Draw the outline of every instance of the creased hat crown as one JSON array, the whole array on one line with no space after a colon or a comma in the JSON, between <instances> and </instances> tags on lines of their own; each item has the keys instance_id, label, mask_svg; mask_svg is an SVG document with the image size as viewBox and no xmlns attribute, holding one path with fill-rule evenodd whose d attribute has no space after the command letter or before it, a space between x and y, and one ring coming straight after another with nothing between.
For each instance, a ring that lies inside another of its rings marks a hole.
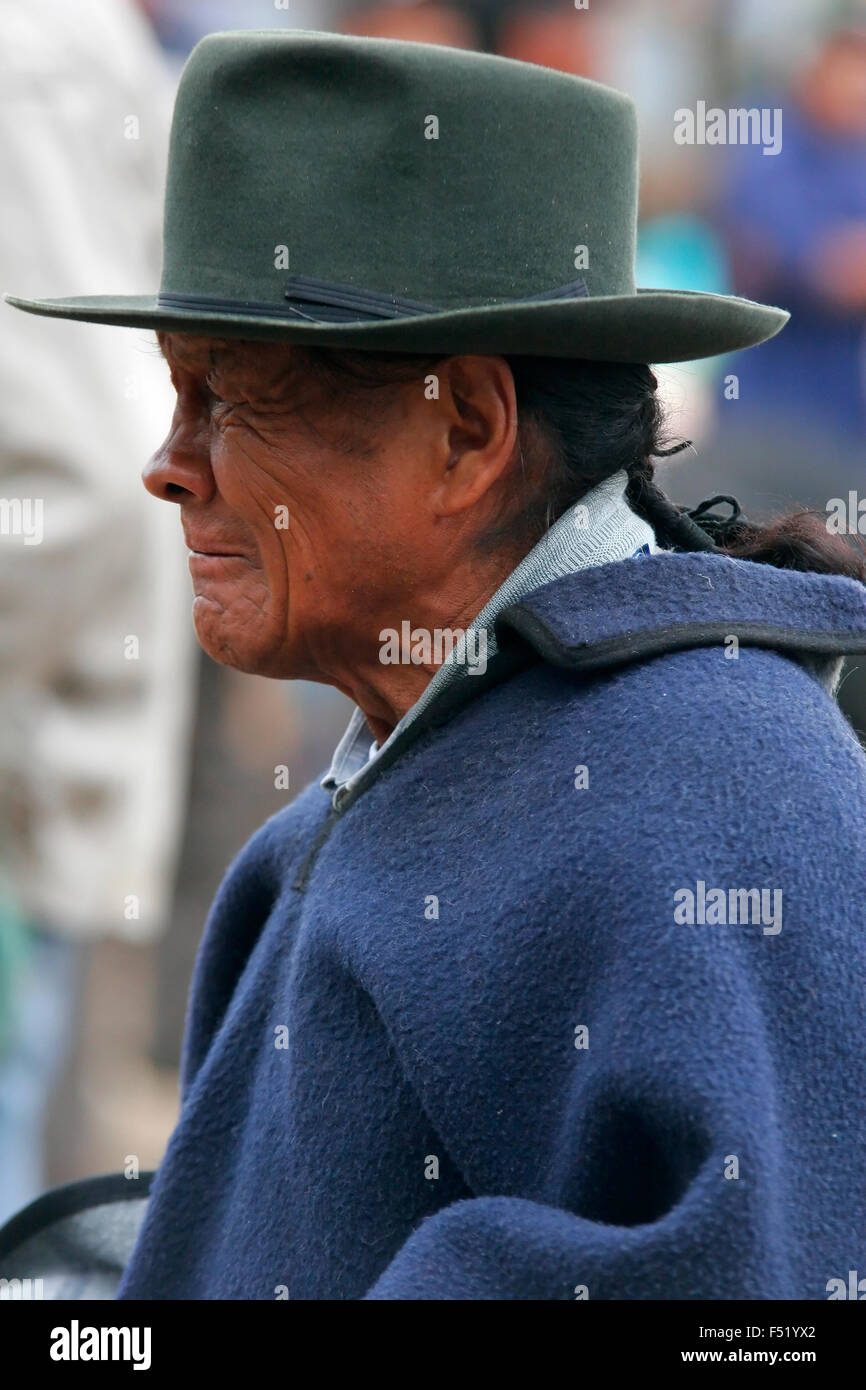
<instances>
[{"instance_id":1,"label":"creased hat crown","mask_svg":"<svg viewBox=\"0 0 866 1390\"><path fill-rule=\"evenodd\" d=\"M175 107L166 198L163 294L282 303L290 276L347 285L445 308L524 298L583 277L591 295L632 294L637 194L636 122L631 99L591 81L489 55L388 41L298 33L249 32L211 35L196 47L184 71Z\"/></svg>"}]
</instances>

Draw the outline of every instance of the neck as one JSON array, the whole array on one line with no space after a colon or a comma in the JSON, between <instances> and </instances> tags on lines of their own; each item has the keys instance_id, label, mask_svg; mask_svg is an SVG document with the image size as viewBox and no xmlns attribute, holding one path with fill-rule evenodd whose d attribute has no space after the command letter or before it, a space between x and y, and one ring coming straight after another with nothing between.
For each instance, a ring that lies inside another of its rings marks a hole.
<instances>
[{"instance_id":1,"label":"neck","mask_svg":"<svg viewBox=\"0 0 866 1390\"><path fill-rule=\"evenodd\" d=\"M360 708L375 740L380 744L388 738L396 725L416 702L448 655L455 634L466 630L511 571L507 564L473 590L449 601L424 602L415 595L414 602L393 603L378 624L371 624L369 630L374 632L375 642L357 653L350 669L333 670L325 679L326 683L335 685Z\"/></svg>"},{"instance_id":2,"label":"neck","mask_svg":"<svg viewBox=\"0 0 866 1390\"><path fill-rule=\"evenodd\" d=\"M449 634L467 629L521 558L505 551L488 556L464 544L460 553L441 556L420 575L416 563L423 558L423 546L400 575L394 574L391 593L369 586L362 593L354 586L349 608L344 593L334 595L334 610L329 621L318 619L314 633L292 676L334 686L358 706L378 743L384 742L404 715L413 707L450 651ZM386 566L372 566L380 586Z\"/></svg>"},{"instance_id":3,"label":"neck","mask_svg":"<svg viewBox=\"0 0 866 1390\"><path fill-rule=\"evenodd\" d=\"M494 621L500 609L566 573L633 556L637 548L654 540L652 528L632 512L624 496L627 476L624 470L604 480L564 513L527 554L493 556L483 568L476 550L424 578L423 585L414 577L399 599L369 606L380 616L363 624L371 639L359 647L357 606L331 646L333 661L321 663L314 678L336 686L358 705L378 743L386 741L396 725L418 701L449 654L452 642L469 628L486 630L485 655L496 651ZM481 655L474 641L465 653L468 664ZM452 665L439 679L459 678L461 667ZM353 651L353 660L345 660L346 651Z\"/></svg>"}]
</instances>

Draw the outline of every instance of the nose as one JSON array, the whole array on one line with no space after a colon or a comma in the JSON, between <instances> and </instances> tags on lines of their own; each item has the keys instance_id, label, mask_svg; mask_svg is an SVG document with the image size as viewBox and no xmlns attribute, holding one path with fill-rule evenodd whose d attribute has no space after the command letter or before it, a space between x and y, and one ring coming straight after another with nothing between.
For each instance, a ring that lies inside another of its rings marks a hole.
<instances>
[{"instance_id":1,"label":"nose","mask_svg":"<svg viewBox=\"0 0 866 1390\"><path fill-rule=\"evenodd\" d=\"M161 500L179 503L195 498L203 502L211 501L216 491L216 484L211 465L207 430L198 412L193 412L180 396L168 434L142 471L142 480L147 491Z\"/></svg>"}]
</instances>

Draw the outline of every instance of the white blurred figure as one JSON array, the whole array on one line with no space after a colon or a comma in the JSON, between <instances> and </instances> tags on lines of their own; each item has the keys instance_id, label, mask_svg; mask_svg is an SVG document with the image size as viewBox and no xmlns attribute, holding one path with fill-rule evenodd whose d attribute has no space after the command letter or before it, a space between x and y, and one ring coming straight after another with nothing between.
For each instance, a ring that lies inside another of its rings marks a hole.
<instances>
[{"instance_id":1,"label":"white blurred figure","mask_svg":"<svg viewBox=\"0 0 866 1390\"><path fill-rule=\"evenodd\" d=\"M17 1008L0 1062L0 1220L44 1189L40 1137L46 1104L71 1042L84 943L110 935L137 941L153 940L165 925L181 819L194 666L185 553L177 528L152 505L140 483L140 469L168 426L173 394L153 342L122 330L95 331L80 323L56 325L0 307L0 505L0 635L0 871L31 931L32 951L17 992ZM159 277L160 216L171 92L157 46L145 19L128 0L0 0L0 285L34 295L89 291L108 283L116 293L151 292Z\"/></svg>"}]
</instances>

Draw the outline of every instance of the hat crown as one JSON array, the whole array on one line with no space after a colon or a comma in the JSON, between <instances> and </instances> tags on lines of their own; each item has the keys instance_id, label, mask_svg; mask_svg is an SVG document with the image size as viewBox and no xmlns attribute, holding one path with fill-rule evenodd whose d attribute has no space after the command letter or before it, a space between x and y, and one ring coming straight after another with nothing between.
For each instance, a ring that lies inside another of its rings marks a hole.
<instances>
[{"instance_id":1,"label":"hat crown","mask_svg":"<svg viewBox=\"0 0 866 1390\"><path fill-rule=\"evenodd\" d=\"M300 32L264 31L210 35L195 48L184 70L174 109L166 195L162 294L280 306L294 276L404 298L444 310L528 298L583 277L590 296L633 295L637 201L637 133L631 99L591 81L489 55L409 43Z\"/></svg>"}]
</instances>

